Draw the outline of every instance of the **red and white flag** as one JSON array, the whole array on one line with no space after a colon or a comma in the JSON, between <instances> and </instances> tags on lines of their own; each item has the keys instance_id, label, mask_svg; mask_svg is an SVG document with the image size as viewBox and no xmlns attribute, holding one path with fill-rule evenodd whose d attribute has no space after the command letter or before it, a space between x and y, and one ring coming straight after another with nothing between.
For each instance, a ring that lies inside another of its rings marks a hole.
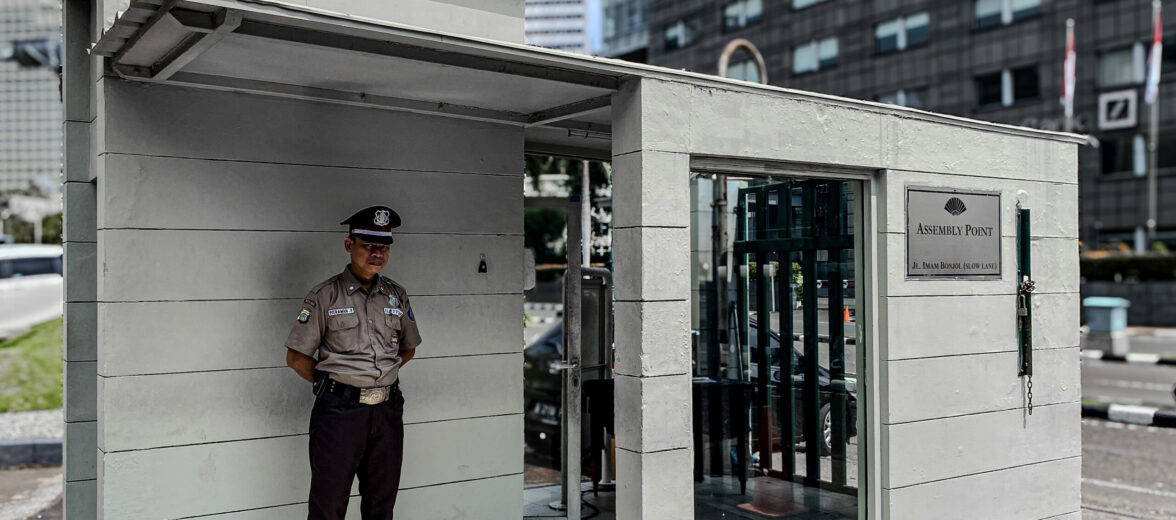
<instances>
[{"instance_id":1,"label":"red and white flag","mask_svg":"<svg viewBox=\"0 0 1176 520\"><path fill-rule=\"evenodd\" d=\"M1061 98L1061 102L1064 108L1065 118L1073 117L1074 95L1076 80L1076 58L1074 28L1074 19L1068 19L1066 25L1066 46L1063 69L1063 76Z\"/></svg>"},{"instance_id":2,"label":"red and white flag","mask_svg":"<svg viewBox=\"0 0 1176 520\"><path fill-rule=\"evenodd\" d=\"M1158 96L1158 91L1161 71L1162 55L1162 26L1160 1L1153 2L1154 9L1153 24L1153 39L1148 61L1149 68L1145 92L1145 101L1149 104L1154 103Z\"/></svg>"}]
</instances>

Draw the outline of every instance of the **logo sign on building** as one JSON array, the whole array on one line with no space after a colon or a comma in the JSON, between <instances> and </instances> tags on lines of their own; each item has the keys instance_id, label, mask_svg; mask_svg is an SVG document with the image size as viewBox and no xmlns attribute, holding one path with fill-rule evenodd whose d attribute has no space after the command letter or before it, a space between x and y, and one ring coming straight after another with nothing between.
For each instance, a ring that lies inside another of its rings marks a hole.
<instances>
[{"instance_id":1,"label":"logo sign on building","mask_svg":"<svg viewBox=\"0 0 1176 520\"><path fill-rule=\"evenodd\" d=\"M1001 272L1000 193L965 191L937 188L908 187L906 191L907 241L907 277L913 279L953 278L958 279L999 279Z\"/></svg>"},{"instance_id":2,"label":"logo sign on building","mask_svg":"<svg viewBox=\"0 0 1176 520\"><path fill-rule=\"evenodd\" d=\"M1100 130L1109 130L1131 128L1137 126L1137 91L1133 89L1099 94L1098 105L1098 126Z\"/></svg>"}]
</instances>

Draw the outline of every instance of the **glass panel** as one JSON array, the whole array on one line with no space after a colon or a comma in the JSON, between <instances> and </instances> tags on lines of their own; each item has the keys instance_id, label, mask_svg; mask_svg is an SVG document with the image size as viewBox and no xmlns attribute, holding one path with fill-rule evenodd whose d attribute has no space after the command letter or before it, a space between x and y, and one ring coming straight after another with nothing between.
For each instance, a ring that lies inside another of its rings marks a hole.
<instances>
[{"instance_id":1,"label":"glass panel","mask_svg":"<svg viewBox=\"0 0 1176 520\"><path fill-rule=\"evenodd\" d=\"M743 2L735 2L726 5L723 9L724 21L724 30L734 30L742 27L746 24L743 20Z\"/></svg>"},{"instance_id":2,"label":"glass panel","mask_svg":"<svg viewBox=\"0 0 1176 520\"><path fill-rule=\"evenodd\" d=\"M1002 0L976 0L974 12L975 16L975 28L983 28L997 26L1001 24L1001 20Z\"/></svg>"},{"instance_id":3,"label":"glass panel","mask_svg":"<svg viewBox=\"0 0 1176 520\"><path fill-rule=\"evenodd\" d=\"M745 14L746 18L746 23L749 24L757 22L762 18L762 0L746 0L746 10Z\"/></svg>"},{"instance_id":4,"label":"glass panel","mask_svg":"<svg viewBox=\"0 0 1176 520\"><path fill-rule=\"evenodd\" d=\"M827 0L793 0L792 4L794 9L802 9L825 1Z\"/></svg>"},{"instance_id":5,"label":"glass panel","mask_svg":"<svg viewBox=\"0 0 1176 520\"><path fill-rule=\"evenodd\" d=\"M1133 171L1133 137L1129 135L1121 135L1117 136L1106 136L1100 140L1101 172L1105 174Z\"/></svg>"},{"instance_id":6,"label":"glass panel","mask_svg":"<svg viewBox=\"0 0 1176 520\"><path fill-rule=\"evenodd\" d=\"M927 91L924 89L912 89L905 91L905 101L904 105L911 108L922 109L926 108L925 100Z\"/></svg>"},{"instance_id":7,"label":"glass panel","mask_svg":"<svg viewBox=\"0 0 1176 520\"><path fill-rule=\"evenodd\" d=\"M1002 103L1002 82L1001 73L996 73L976 77L975 84L977 95L977 106L984 107L982 106L996 105Z\"/></svg>"},{"instance_id":8,"label":"glass panel","mask_svg":"<svg viewBox=\"0 0 1176 520\"><path fill-rule=\"evenodd\" d=\"M819 45L818 56L819 60L818 65L818 69L824 69L836 65L838 60L838 42L837 38L828 38L820 41Z\"/></svg>"},{"instance_id":9,"label":"glass panel","mask_svg":"<svg viewBox=\"0 0 1176 520\"><path fill-rule=\"evenodd\" d=\"M1031 17L1039 14L1040 8L1041 0L1012 0L1012 14L1013 20L1019 20Z\"/></svg>"},{"instance_id":10,"label":"glass panel","mask_svg":"<svg viewBox=\"0 0 1176 520\"><path fill-rule=\"evenodd\" d=\"M11 260L12 277L31 276L35 275L60 273L60 268L55 269L54 264L54 258L45 257L43 258L20 258Z\"/></svg>"},{"instance_id":11,"label":"glass panel","mask_svg":"<svg viewBox=\"0 0 1176 520\"><path fill-rule=\"evenodd\" d=\"M883 53L897 51L899 48L899 40L898 36L900 28L899 20L896 19L878 24L875 31L875 53Z\"/></svg>"},{"instance_id":12,"label":"glass panel","mask_svg":"<svg viewBox=\"0 0 1176 520\"><path fill-rule=\"evenodd\" d=\"M895 104L895 105L899 104L898 96L898 92L894 92L886 94L879 95L876 100L882 103Z\"/></svg>"},{"instance_id":13,"label":"glass panel","mask_svg":"<svg viewBox=\"0 0 1176 520\"><path fill-rule=\"evenodd\" d=\"M1131 47L1105 52L1099 56L1097 70L1097 86L1102 87L1108 87L1129 84L1134 79L1133 66L1133 53Z\"/></svg>"},{"instance_id":14,"label":"glass panel","mask_svg":"<svg viewBox=\"0 0 1176 520\"><path fill-rule=\"evenodd\" d=\"M815 42L798 46L793 49L793 73L798 74L817 70L816 49Z\"/></svg>"},{"instance_id":15,"label":"glass panel","mask_svg":"<svg viewBox=\"0 0 1176 520\"><path fill-rule=\"evenodd\" d=\"M1013 70L1013 97L1014 101L1019 101L1037 98L1040 94L1037 68L1035 66Z\"/></svg>"},{"instance_id":16,"label":"glass panel","mask_svg":"<svg viewBox=\"0 0 1176 520\"><path fill-rule=\"evenodd\" d=\"M910 47L925 43L928 41L929 14L925 12L909 16L905 19L906 41L906 47Z\"/></svg>"},{"instance_id":17,"label":"glass panel","mask_svg":"<svg viewBox=\"0 0 1176 520\"><path fill-rule=\"evenodd\" d=\"M763 518L853 520L859 517L859 467L861 446L858 441L857 346L853 236L853 186L852 182L791 179L729 181L730 218L759 233L737 233L734 241L716 244L713 235L698 228L699 248L731 252L736 265L728 278L697 277L695 314L701 335L710 337L705 347L695 350L695 368L705 359L723 359L718 375L696 369L693 384L694 435L695 519L759 519ZM692 207L704 212L716 207L701 199ZM699 197L708 179L697 178Z\"/></svg>"}]
</instances>

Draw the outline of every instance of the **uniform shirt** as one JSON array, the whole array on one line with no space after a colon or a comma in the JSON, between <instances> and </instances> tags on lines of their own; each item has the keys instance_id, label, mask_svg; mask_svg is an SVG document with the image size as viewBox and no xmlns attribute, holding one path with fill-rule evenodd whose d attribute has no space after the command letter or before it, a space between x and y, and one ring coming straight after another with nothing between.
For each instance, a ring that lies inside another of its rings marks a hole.
<instances>
[{"instance_id":1,"label":"uniform shirt","mask_svg":"<svg viewBox=\"0 0 1176 520\"><path fill-rule=\"evenodd\" d=\"M396 382L402 361L400 353L417 347L422 342L405 288L380 275L369 290L347 268L343 272L314 287L304 299L301 311L285 343L286 347L313 357L317 352L318 362L315 368L330 374L331 378L346 384L361 388L388 386Z\"/></svg>"}]
</instances>

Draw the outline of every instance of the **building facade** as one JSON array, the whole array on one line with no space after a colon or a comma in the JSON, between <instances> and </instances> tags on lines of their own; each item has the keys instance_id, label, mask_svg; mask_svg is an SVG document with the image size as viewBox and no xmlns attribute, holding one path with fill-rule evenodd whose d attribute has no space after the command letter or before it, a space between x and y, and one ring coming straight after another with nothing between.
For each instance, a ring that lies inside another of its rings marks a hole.
<instances>
[{"instance_id":1,"label":"building facade","mask_svg":"<svg viewBox=\"0 0 1176 520\"><path fill-rule=\"evenodd\" d=\"M717 74L720 53L731 40L745 37L764 56L769 84L887 103L995 122L1052 130L1065 129L1060 97L1066 19L1076 20L1077 81L1073 132L1093 135L1092 145L1080 147L1081 233L1086 245L1121 241L1134 246L1147 220L1146 192L1148 107L1143 101L1146 55L1152 32L1151 4L1145 1L1002 0L935 0L855 2L840 0L657 0L649 3L649 64ZM1160 94L1158 239L1176 246L1176 204L1163 204L1176 196L1176 53L1166 52ZM732 57L727 76L756 81L750 55L738 50ZM1167 41L1176 40L1176 2L1165 3Z\"/></svg>"},{"instance_id":2,"label":"building facade","mask_svg":"<svg viewBox=\"0 0 1176 520\"><path fill-rule=\"evenodd\" d=\"M525 6L525 37L528 44L546 48L574 52L587 53L592 50L588 27L588 11L587 0L527 0Z\"/></svg>"},{"instance_id":3,"label":"building facade","mask_svg":"<svg viewBox=\"0 0 1176 520\"><path fill-rule=\"evenodd\" d=\"M601 47L598 53L603 56L612 57L643 63L647 61L647 51L649 43L649 29L647 21L648 2L644 0L602 0L601 8L602 12Z\"/></svg>"},{"instance_id":4,"label":"building facade","mask_svg":"<svg viewBox=\"0 0 1176 520\"><path fill-rule=\"evenodd\" d=\"M27 188L40 178L38 185L52 187L58 186L62 163L62 105L57 71L47 67L23 65L13 60L0 61L0 191ZM0 48L5 48L17 42L59 39L61 34L61 8L59 2L44 0L10 0L0 5Z\"/></svg>"}]
</instances>

